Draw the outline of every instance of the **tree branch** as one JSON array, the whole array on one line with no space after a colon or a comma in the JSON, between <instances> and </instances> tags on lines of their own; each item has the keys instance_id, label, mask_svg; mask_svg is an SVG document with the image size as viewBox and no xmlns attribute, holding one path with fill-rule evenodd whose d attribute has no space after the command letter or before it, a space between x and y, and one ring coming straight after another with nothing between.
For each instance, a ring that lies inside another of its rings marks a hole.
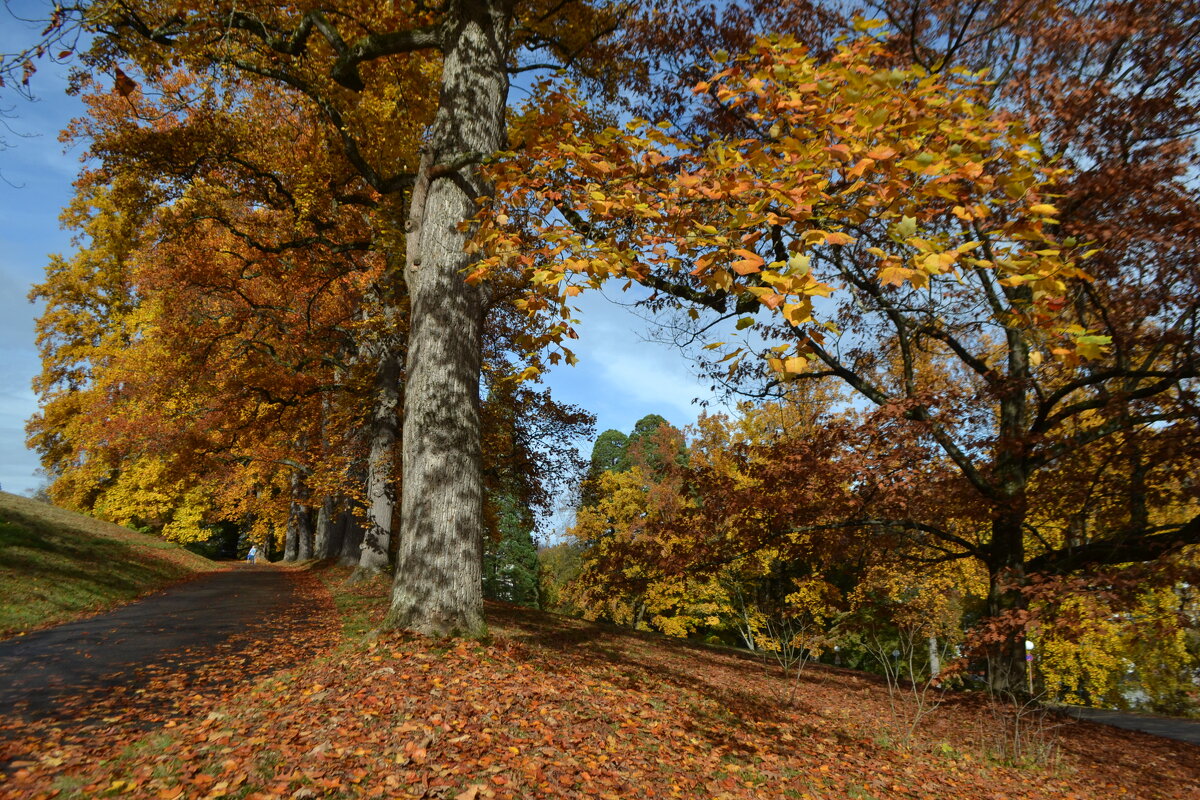
<instances>
[{"instance_id":1,"label":"tree branch","mask_svg":"<svg viewBox=\"0 0 1200 800\"><path fill-rule=\"evenodd\" d=\"M1069 547L1043 554L1026 562L1026 573L1038 572L1060 574L1090 566L1107 565L1151 561L1174 552L1185 546L1200 543L1200 514L1187 522L1176 526L1161 526L1148 529L1135 529L1119 532L1110 539L1092 542L1076 547Z\"/></svg>"}]
</instances>

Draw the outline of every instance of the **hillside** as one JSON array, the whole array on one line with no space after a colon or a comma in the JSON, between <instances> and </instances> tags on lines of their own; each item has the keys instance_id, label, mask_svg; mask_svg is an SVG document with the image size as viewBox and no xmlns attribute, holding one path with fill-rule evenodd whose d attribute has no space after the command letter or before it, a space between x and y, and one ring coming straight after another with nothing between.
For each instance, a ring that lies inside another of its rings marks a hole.
<instances>
[{"instance_id":1,"label":"hillside","mask_svg":"<svg viewBox=\"0 0 1200 800\"><path fill-rule=\"evenodd\" d=\"M175 544L24 497L0 491L0 638L76 619L126 603L146 593L216 567L214 563Z\"/></svg>"},{"instance_id":2,"label":"hillside","mask_svg":"<svg viewBox=\"0 0 1200 800\"><path fill-rule=\"evenodd\" d=\"M481 642L437 640L403 634L361 634L381 620L385 588L379 582L347 589L340 582L345 573L325 573L344 616L345 642L330 653L316 655L296 637L297 666L201 703L193 688L160 682L159 708L189 707L155 731L136 727L145 720L106 717L106 729L28 733L37 744L18 762L9 788L18 796L177 798L455 798L796 798L800 800L890 800L900 798L971 800L1111 800L1115 798L1200 799L1200 750L1194 746L990 703L981 693L951 695L913 726L911 698L891 698L881 682L860 673L814 665L802 674L793 703L786 700L790 688L771 667L744 655L511 607L489 606L490 641Z\"/></svg>"}]
</instances>

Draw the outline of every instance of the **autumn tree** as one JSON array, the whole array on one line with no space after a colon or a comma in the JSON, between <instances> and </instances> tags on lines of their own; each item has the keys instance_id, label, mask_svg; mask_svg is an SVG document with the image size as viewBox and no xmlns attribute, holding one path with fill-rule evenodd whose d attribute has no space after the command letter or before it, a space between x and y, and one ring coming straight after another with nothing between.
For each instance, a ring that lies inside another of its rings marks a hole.
<instances>
[{"instance_id":1,"label":"autumn tree","mask_svg":"<svg viewBox=\"0 0 1200 800\"><path fill-rule=\"evenodd\" d=\"M292 102L187 101L188 80L176 75L159 103L99 93L92 118L76 124L103 168L84 173L80 189L111 186L114 173L141 177L105 192L121 202L114 214L141 208L139 242L124 260L104 255L121 244L109 226L93 225L80 264L108 260L137 300L138 322L98 357L94 350L71 351L53 344L63 325L67 290L95 295L105 287L85 274L75 286L52 280L39 289L52 303L45 319L47 367L73 352L84 352L96 368L79 381L106 389L114 370L122 388L102 417L94 401L73 404L74 419L90 422L90 436L75 435L71 454L94 453L101 438L111 442L115 415L125 433L123 448L106 468L114 474L143 475L146 491L159 492L164 514L174 500L161 470L146 476L135 465L148 449L177 465L169 480L182 486L223 485L188 507L193 519L254 517L261 530L284 531L284 560L331 557L338 546L337 505L366 503L371 524L355 563L360 573L388 566L391 505L376 502L396 477L391 469L362 469L363 461L379 459L379 436L360 436L378 415L380 393L399 395L399 374L380 382L381 367L365 355L387 338L403 344L405 332L389 327L395 316L380 312L381 263L369 250L389 232L374 228L375 217L362 212L377 203L349 174L345 184L326 171L338 161L329 158L319 127ZM527 323L503 292L493 292L485 341L485 367L491 389L483 410L489 531L496 542L501 528L511 537L522 524L499 525L519 513L521 521L548 513L553 497L572 482L580 466L570 442L590 431L590 416L517 382L512 373L514 329ZM130 504L81 500L74 504L107 516ZM287 138L254 141L244 130L280 130ZM278 500L249 511L233 494ZM56 377L47 381L47 409L56 404L50 392L68 388ZM205 132L225 131L216 147ZM525 528L525 545L532 560L531 528ZM392 408L386 423L394 429L399 409ZM496 503L507 503L507 514L492 513ZM196 401L209 406L204 414L195 413ZM155 429L153 441L136 433ZM190 146L178 157L182 136Z\"/></svg>"},{"instance_id":2,"label":"autumn tree","mask_svg":"<svg viewBox=\"0 0 1200 800\"><path fill-rule=\"evenodd\" d=\"M763 41L750 57L731 62L720 52L717 77L698 86L702 100L734 124L737 135L686 140L645 124L596 131L569 110L569 93L548 94L529 118L566 126L574 137L556 147L528 128L520 182L504 183L529 218L508 212L494 236L497 261L527 263L532 280L559 287L563 299L608 275L653 286L659 313L678 307L694 341L709 342L711 375L736 390L763 393L790 382L836 378L882 412L917 464L935 464L946 480L965 482L949 494L988 509L987 532L971 541L941 523L962 516L871 518L870 525L910 527L946 547L942 557L977 559L991 574L991 616L1022 610L1019 586L1030 571L1066 572L1089 563L1151 559L1200 537L1200 521L1148 522L1131 483L1129 524L1094 533L1089 541L1028 542L1035 477L1052 475L1065 456L1123 432L1167 429L1155 459L1137 455L1142 483L1152 465L1178 464L1193 437L1190 381L1195 378L1193 265L1183 256L1194 195L1186 187L1192 97L1183 89L1192 70L1191 38L1176 35L1174 9L1148 20L1114 9L1077 10L1064 18L1023 7L984 24L1019 25L1040 44L1012 82L1045 101L1039 88L1071 52L1090 82L1078 97L1144 97L1147 115L1172 108L1145 141L1147 162L1130 171L1110 161L1091 182L1068 174L1072 149L1054 137L1081 136L1076 167L1088 173L1104 152L1130 154L1141 133L1109 149L1095 128L1061 122L1039 105L1024 124L998 89L939 57L946 33L971 20L946 3L944 25L920 28L930 44L914 49L859 42L822 63L790 39ZM1120 203L1144 190L1163 215L1119 256L1103 232L1114 228L1111 206L1091 200L1104 225L1072 226L1072 191L1087 182L1093 191L1126 173L1133 180ZM992 680L997 687L1017 687L1024 666L1020 634L1009 631L993 654ZM1132 270L1146 241L1163 241L1163 229L1173 231L1154 259L1162 267L1150 286ZM513 247L524 239L522 224L551 239L564 256ZM751 333L741 345L725 346L714 316ZM890 41L896 32L870 22L862 28ZM566 224L537 222L550 207L566 218ZM1063 22L1054 47L1045 20ZM843 524L862 528L866 520L846 514ZM981 51L998 56L1007 50L997 43ZM540 171L551 180L544 186L528 178ZM1129 269L1106 266L1127 257Z\"/></svg>"},{"instance_id":3,"label":"autumn tree","mask_svg":"<svg viewBox=\"0 0 1200 800\"><path fill-rule=\"evenodd\" d=\"M1058 185L1057 214L1064 241L1088 242L1095 250L1086 267L1095 280L1068 283L1057 302L1062 323L1088 329L1109 347L1094 349L1083 362L1055 359L1055 348L1004 316L1021 287L981 285L976 297L990 321L987 338L974 343L967 319L955 326L941 308L929 306L920 317L896 302L865 299L878 313L900 318L887 333L911 371L919 371L912 350L935 350L934 368L969 375L976 388L954 400L949 397L927 406L934 417L950 409L950 401L991 407L981 454L964 417L951 441L938 441L995 516L986 562L992 574L1006 573L1015 585L1029 572L1060 574L1111 564L1152 561L1199 539L1200 521L1186 510L1191 503L1176 474L1190 470L1195 455L1196 281L1197 204L1192 174L1198 153L1193 140L1199 108L1192 90L1200 63L1195 37L1199 8L1189 3L1003 3L966 7L938 2L879 3L891 22L896 42L917 61L934 70L987 67L996 77L992 102L1027 116L1039 130L1043 149L1069 170ZM1108 503L1085 500L1076 489L1098 485L1079 473L1080 460L1106 464ZM858 345L846 358L823 358L825 368L856 373L872 349ZM1075 498L1074 507L1051 515L1038 510L1057 503L1056 494ZM992 612L1020 601L1012 594L992 597ZM1020 642L1009 649L1008 672L1019 672ZM946 431L934 420L931 434Z\"/></svg>"},{"instance_id":4,"label":"autumn tree","mask_svg":"<svg viewBox=\"0 0 1200 800\"><path fill-rule=\"evenodd\" d=\"M489 369L485 374L492 385L483 407L485 506L486 533L483 543L483 590L485 597L536 607L541 605L536 533L548 521L561 497L575 492L584 472L584 464L572 442L593 433L594 417L582 409L553 401L548 391L535 391L530 385L517 382L511 371ZM496 316L519 316L511 306Z\"/></svg>"},{"instance_id":5,"label":"autumn tree","mask_svg":"<svg viewBox=\"0 0 1200 800\"><path fill-rule=\"evenodd\" d=\"M90 95L91 117L76 122L70 134L87 142L99 167L85 170L78 182L78 200L66 218L84 234L79 255L53 264L46 283L34 289L49 302L39 326L45 371L37 387L44 397L42 413L31 422L31 438L56 476L61 500L127 522L140 501L122 488L137 479L141 492L159 492L158 504L188 509L194 529L220 507L225 519L254 521L260 536L310 523L311 506L276 500L282 494L305 498L311 490L346 491L346 471L363 413L354 407L361 378L348 352L380 331L361 324L370 307L381 264L368 252L375 234L353 201L362 188L328 156L327 143L304 109L282 98L230 83L219 92L183 71L162 76L155 98L97 91ZM317 515L317 542L293 538L292 553L331 549L328 515ZM115 284L125 297L121 319L98 313ZM83 484L108 495L102 503L68 488L75 477L89 474ZM167 485L192 486L191 502L178 504ZM119 444L112 460L99 457Z\"/></svg>"},{"instance_id":6,"label":"autumn tree","mask_svg":"<svg viewBox=\"0 0 1200 800\"><path fill-rule=\"evenodd\" d=\"M654 310L685 309L700 341L724 321L751 336L742 347L718 348L719 377L743 389L835 376L879 409L901 443L878 457L900 450L929 462L953 498L975 494L990 515L982 538L974 540L913 516L842 519L846 528L916 530L947 547L944 557L979 559L992 575L992 613L1022 609L1015 586L1035 566L1063 570L1084 562L1156 555L1197 534L1194 521L1163 527L1133 521L1130 535L1027 553L1031 478L1069 452L1123 431L1170 423L1176 441L1188 442L1192 310L1182 284L1165 273L1153 289L1179 291L1159 316L1125 316L1121 302L1100 302L1120 275L1084 272L1099 230L1059 231L1076 210L1056 197L1070 182L1052 145L1056 106L1023 123L992 82L929 55L960 27L974 44L1015 21L1037 28L1059 6L1014 5L1014 13L974 20L945 5L928 6L950 21L913 29L908 48L863 40L815 51L788 35L756 40L743 56L714 51L682 135L642 120L611 128L567 86L542 91L517 127L513 150L484 173L481 162L505 144L504 111L513 47L586 39L608 21L582 6L547 10L465 1L434 10L415 5L364 20L356 8L280 10L241 5L208 13L186 6L122 7L90 20L107 35L95 58L126 57L153 73L165 53L207 69L226 67L295 89L317 105L362 179L380 193L404 193L405 277L411 306L405 418L404 530L391 623L429 632L480 631L477 562L482 500L479 460L478 381L484 296L497 281L521 274L532 290L522 306L538 321L525 344L562 360L571 324L570 296L613 277L652 287ZM1059 44L1034 47L1046 66L1068 54L1100 64L1090 95L1137 98L1174 109L1151 134L1158 157L1180 152L1191 95L1161 86L1184 86L1191 67L1186 19L1165 11L1150 24L1107 8L1068 16ZM395 85L388 60L419 51L439 55L440 102L417 170L365 148L378 133L356 129L347 111L374 87ZM1179 163L1153 160L1170 190L1161 208L1189 208ZM1012 685L1021 643L1009 635L994 675L997 685ZM904 31L864 23L863 30L903 44ZM500 201L477 217L476 199L490 197L498 184ZM1012 71L1032 87L1049 70ZM1138 320L1132 339L1113 320ZM1109 86L1116 74L1146 88ZM1004 52L1004 32L983 53ZM1166 68L1169 50L1184 67ZM970 516L967 504L944 518ZM1091 47L1106 36L1119 47ZM468 246L473 219L481 235Z\"/></svg>"},{"instance_id":7,"label":"autumn tree","mask_svg":"<svg viewBox=\"0 0 1200 800\"><path fill-rule=\"evenodd\" d=\"M595 484L596 503L581 507L569 532L582 558L582 569L565 592L572 605L586 616L651 628L674 636L701 635L722 637L753 649L778 647L776 635L794 616L788 598L798 590L796 580L806 581L822 568L818 561L786 547L739 549L739 534L749 534L727 491L732 484L750 489L753 471L737 456L745 447L775 440L786 431L801 436L822 418L815 405L828 412L832 394L808 409L800 398L759 408L744 404L736 420L723 415L702 415L696 424L681 432L652 415L635 425L641 443L628 453L629 468L601 472ZM718 558L701 567L696 558L698 539L725 542Z\"/></svg>"},{"instance_id":8,"label":"autumn tree","mask_svg":"<svg viewBox=\"0 0 1200 800\"><path fill-rule=\"evenodd\" d=\"M517 53L525 49L567 62L610 22L583 4L515 7L505 2L467 0L434 9L419 3L382 12L372 6L283 9L272 5L200 8L174 4L73 7L55 12L50 38L77 24L98 34L87 64L95 69L138 71L149 77L182 63L205 75L227 70L300 93L320 111L343 155L375 193L404 199L387 205L391 230L405 232L383 250L395 286L403 282L408 333L404 401L402 534L396 588L388 624L434 633L479 634L482 630L478 550L483 523L483 497L480 458L479 388L483 315L489 288L462 283L461 275L475 257L465 251L476 200L491 191L479 174L480 161L505 145L504 124L509 69L517 66ZM399 76L405 63L426 56L433 59L437 104L418 164L414 150L394 149L387 125L364 125L355 117L360 104L379 100L395 111L400 93L410 88ZM381 365L399 357L394 351L372 353ZM393 313L399 300L394 294L384 313Z\"/></svg>"}]
</instances>

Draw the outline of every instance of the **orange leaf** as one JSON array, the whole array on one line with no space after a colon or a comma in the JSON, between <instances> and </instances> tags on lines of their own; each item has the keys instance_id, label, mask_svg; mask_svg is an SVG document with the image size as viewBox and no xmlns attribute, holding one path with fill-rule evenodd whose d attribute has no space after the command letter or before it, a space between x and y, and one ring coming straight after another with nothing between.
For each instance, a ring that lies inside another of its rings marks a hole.
<instances>
[{"instance_id":1,"label":"orange leaf","mask_svg":"<svg viewBox=\"0 0 1200 800\"><path fill-rule=\"evenodd\" d=\"M751 251L743 249L736 249L732 252L743 257L732 264L732 269L740 275L746 275L760 272L764 263L764 259Z\"/></svg>"}]
</instances>

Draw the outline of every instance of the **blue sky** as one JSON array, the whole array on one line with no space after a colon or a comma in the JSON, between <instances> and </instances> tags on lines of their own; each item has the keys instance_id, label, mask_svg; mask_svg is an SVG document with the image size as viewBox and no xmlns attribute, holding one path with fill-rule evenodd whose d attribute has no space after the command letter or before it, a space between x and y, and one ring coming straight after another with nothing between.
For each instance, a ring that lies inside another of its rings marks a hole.
<instances>
[{"instance_id":1,"label":"blue sky","mask_svg":"<svg viewBox=\"0 0 1200 800\"><path fill-rule=\"evenodd\" d=\"M65 152L56 135L83 106L77 99L65 95L67 68L46 63L31 82L38 100L25 102L7 90L0 97L0 109L6 111L0 135L9 147L0 151L0 358L0 487L9 492L26 493L41 483L34 471L38 466L36 455L24 448L24 423L37 407L30 383L39 368L32 327L39 309L26 299L32 284L40 280L48 253L68 251L71 235L59 228L58 213L71 197L71 182L79 167L79 151ZM0 51L11 52L36 35L40 29L14 20L7 11L0 11Z\"/></svg>"},{"instance_id":2,"label":"blue sky","mask_svg":"<svg viewBox=\"0 0 1200 800\"><path fill-rule=\"evenodd\" d=\"M48 254L70 252L70 233L59 228L58 214L71 197L71 183L80 165L80 150L66 152L57 137L72 117L82 113L82 103L65 94L67 68L44 63L33 79L34 103L15 98L9 92L0 96L0 106L9 112L3 137L10 147L0 151L0 318L0 489L27 494L40 484L37 455L24 448L24 424L37 407L30 383L39 370L33 327L39 308L26 300L31 285L41 280ZM546 382L558 400L584 407L597 415L597 433L611 427L626 432L644 415L656 412L679 426L693 421L700 409L691 400L711 396L706 384L695 377L676 349L645 340L646 323L598 294L580 296L580 337L572 347L581 360L577 367L560 366L548 373ZM38 34L38 26L25 26L0 9L0 52L11 52ZM15 6L36 7L41 3L21 2ZM581 443L586 457L591 443Z\"/></svg>"}]
</instances>

